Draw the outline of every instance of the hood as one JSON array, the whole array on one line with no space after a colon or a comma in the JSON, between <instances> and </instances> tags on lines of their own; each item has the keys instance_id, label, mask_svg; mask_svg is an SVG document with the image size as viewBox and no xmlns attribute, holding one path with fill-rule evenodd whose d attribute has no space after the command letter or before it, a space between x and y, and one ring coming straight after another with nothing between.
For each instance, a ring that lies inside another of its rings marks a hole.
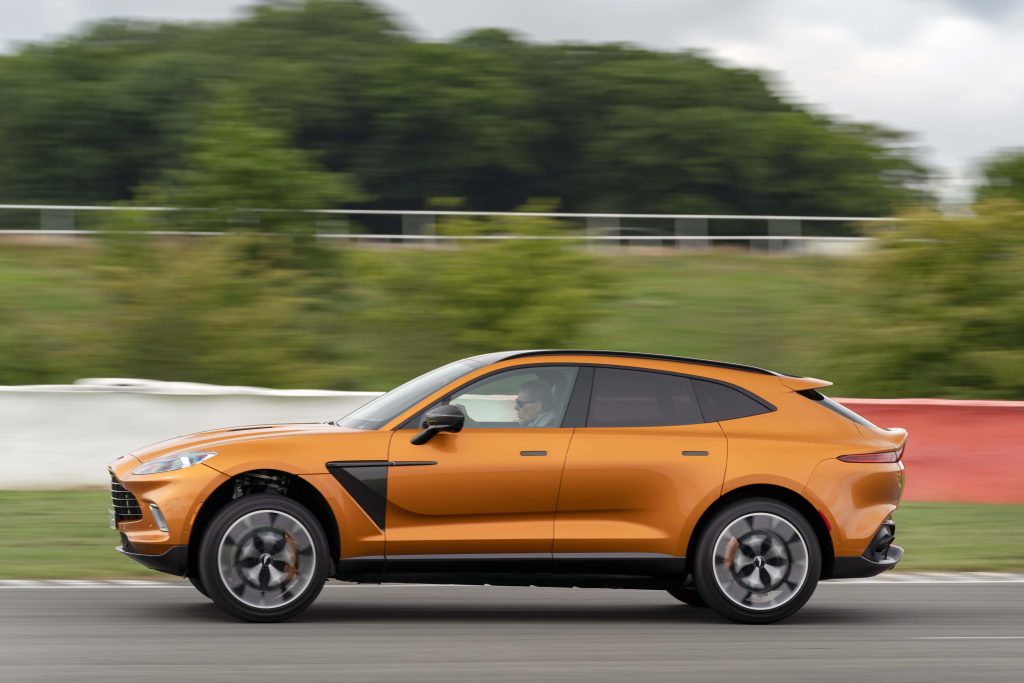
<instances>
[{"instance_id":1,"label":"hood","mask_svg":"<svg viewBox=\"0 0 1024 683\"><path fill-rule=\"evenodd\" d=\"M302 434L308 434L358 432L359 430L344 428L325 423L286 423L235 427L200 432L163 441L133 451L128 454L143 463L166 454L188 450L215 450L219 447L229 444L257 439L272 438Z\"/></svg>"}]
</instances>

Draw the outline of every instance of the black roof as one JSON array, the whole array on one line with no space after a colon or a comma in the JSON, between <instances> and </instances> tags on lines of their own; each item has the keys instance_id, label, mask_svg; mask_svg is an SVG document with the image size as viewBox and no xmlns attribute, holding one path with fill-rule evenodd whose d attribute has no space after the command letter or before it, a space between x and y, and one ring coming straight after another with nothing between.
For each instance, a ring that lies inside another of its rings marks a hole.
<instances>
[{"instance_id":1,"label":"black roof","mask_svg":"<svg viewBox=\"0 0 1024 683\"><path fill-rule=\"evenodd\" d=\"M758 367L719 361L677 356L621 351L566 349L547 349L543 350L525 350L511 351L487 354L476 357L489 364L510 359L526 357L552 355L582 355L609 356L672 361L700 365L778 376L777 373Z\"/></svg>"}]
</instances>

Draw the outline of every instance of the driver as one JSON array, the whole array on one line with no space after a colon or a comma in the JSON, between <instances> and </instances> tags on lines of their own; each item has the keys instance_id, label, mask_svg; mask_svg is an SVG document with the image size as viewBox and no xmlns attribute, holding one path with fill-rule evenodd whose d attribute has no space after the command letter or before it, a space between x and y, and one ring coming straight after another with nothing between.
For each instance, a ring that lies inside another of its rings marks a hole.
<instances>
[{"instance_id":1,"label":"driver","mask_svg":"<svg viewBox=\"0 0 1024 683\"><path fill-rule=\"evenodd\" d=\"M532 380L525 383L519 388L518 395L515 401L515 409L518 422L522 427L559 427L559 417L554 409L554 398L552 386L543 380Z\"/></svg>"}]
</instances>

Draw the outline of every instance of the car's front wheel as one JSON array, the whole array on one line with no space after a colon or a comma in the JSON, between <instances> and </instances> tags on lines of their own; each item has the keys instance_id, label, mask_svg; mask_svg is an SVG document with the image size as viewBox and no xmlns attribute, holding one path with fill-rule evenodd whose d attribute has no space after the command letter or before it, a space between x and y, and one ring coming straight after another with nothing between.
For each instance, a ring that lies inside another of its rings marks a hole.
<instances>
[{"instance_id":1,"label":"car's front wheel","mask_svg":"<svg viewBox=\"0 0 1024 683\"><path fill-rule=\"evenodd\" d=\"M326 537L319 523L309 510L295 501L280 495L258 494L237 499L218 511L207 528L200 543L199 569L201 583L214 603L230 615L246 621L267 622L280 621L294 617L303 611L316 599L326 580L330 564Z\"/></svg>"},{"instance_id":2,"label":"car's front wheel","mask_svg":"<svg viewBox=\"0 0 1024 683\"><path fill-rule=\"evenodd\" d=\"M209 598L209 595L206 589L201 580L198 576L188 576L187 579L193 586L199 592L205 597Z\"/></svg>"},{"instance_id":3,"label":"car's front wheel","mask_svg":"<svg viewBox=\"0 0 1024 683\"><path fill-rule=\"evenodd\" d=\"M791 506L773 499L753 498L730 504L717 513L705 527L698 544L694 572L697 589L708 605L721 615L736 622L752 624L770 623L789 617L801 608L814 592L821 573L821 552L817 536L807 520Z\"/></svg>"}]
</instances>

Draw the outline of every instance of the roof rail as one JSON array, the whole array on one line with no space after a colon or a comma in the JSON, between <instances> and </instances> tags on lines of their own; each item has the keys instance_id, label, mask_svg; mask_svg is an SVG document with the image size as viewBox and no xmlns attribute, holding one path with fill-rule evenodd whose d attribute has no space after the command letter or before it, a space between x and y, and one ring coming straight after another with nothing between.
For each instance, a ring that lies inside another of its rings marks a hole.
<instances>
[{"instance_id":1,"label":"roof rail","mask_svg":"<svg viewBox=\"0 0 1024 683\"><path fill-rule=\"evenodd\" d=\"M736 370L768 375L778 376L778 373L758 367L719 361L669 355L621 351L593 350L567 349L548 349L544 350L511 351L497 360L505 360L524 357L550 355L579 355L614 356L655 360L664 360Z\"/></svg>"}]
</instances>

